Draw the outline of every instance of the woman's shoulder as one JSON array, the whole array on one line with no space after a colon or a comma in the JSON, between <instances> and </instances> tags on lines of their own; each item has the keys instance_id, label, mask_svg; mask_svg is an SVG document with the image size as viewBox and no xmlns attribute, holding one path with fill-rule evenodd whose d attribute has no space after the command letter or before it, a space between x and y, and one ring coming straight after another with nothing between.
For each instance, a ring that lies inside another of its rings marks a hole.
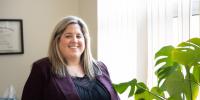
<instances>
[{"instance_id":1,"label":"woman's shoulder","mask_svg":"<svg viewBox=\"0 0 200 100\"><path fill-rule=\"evenodd\" d=\"M110 75L106 65L101 61L96 61L96 64L101 71L102 75L109 79L110 81Z\"/></svg>"},{"instance_id":2,"label":"woman's shoulder","mask_svg":"<svg viewBox=\"0 0 200 100\"><path fill-rule=\"evenodd\" d=\"M97 67L98 66L99 69L103 72L109 73L108 72L108 70L106 65L101 61L94 61L94 63Z\"/></svg>"},{"instance_id":3,"label":"woman's shoulder","mask_svg":"<svg viewBox=\"0 0 200 100\"><path fill-rule=\"evenodd\" d=\"M45 58L41 58L39 59L34 62L36 64L44 64L42 63L46 64L44 63L50 63L50 61L48 57L43 57Z\"/></svg>"},{"instance_id":4,"label":"woman's shoulder","mask_svg":"<svg viewBox=\"0 0 200 100\"><path fill-rule=\"evenodd\" d=\"M44 57L46 58L42 58L35 61L32 66L32 71L36 73L41 73L39 74L46 76L44 77L49 77L50 73L50 70L51 64L48 58L49 57Z\"/></svg>"},{"instance_id":5,"label":"woman's shoulder","mask_svg":"<svg viewBox=\"0 0 200 100\"><path fill-rule=\"evenodd\" d=\"M50 69L51 64L49 58L48 57L44 57L44 58L39 59L34 62L33 63L33 69L34 67L38 69L42 69L47 70L45 69Z\"/></svg>"},{"instance_id":6,"label":"woman's shoulder","mask_svg":"<svg viewBox=\"0 0 200 100\"><path fill-rule=\"evenodd\" d=\"M107 66L101 61L95 61L95 65L96 65L101 68L106 69L107 69Z\"/></svg>"}]
</instances>

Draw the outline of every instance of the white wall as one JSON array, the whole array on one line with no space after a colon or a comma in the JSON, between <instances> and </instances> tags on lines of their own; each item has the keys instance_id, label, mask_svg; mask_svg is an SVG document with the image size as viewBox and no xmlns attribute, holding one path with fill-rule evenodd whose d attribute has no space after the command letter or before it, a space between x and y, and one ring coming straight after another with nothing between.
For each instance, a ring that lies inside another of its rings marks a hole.
<instances>
[{"instance_id":1,"label":"white wall","mask_svg":"<svg viewBox=\"0 0 200 100\"><path fill-rule=\"evenodd\" d=\"M24 46L25 52L24 54L16 55L0 55L0 96L2 96L7 87L12 84L15 88L17 93L17 99L20 100L23 87L26 80L30 72L30 70L32 62L38 59L47 55L47 51L49 43L49 39L51 35L51 30L52 32L53 28L60 18L67 15L79 15L79 0L0 0L0 18L18 18L23 19L24 39Z\"/></svg>"},{"instance_id":2,"label":"white wall","mask_svg":"<svg viewBox=\"0 0 200 100\"><path fill-rule=\"evenodd\" d=\"M97 27L97 0L80 0L79 5L79 15L85 20L88 25L90 31L91 41L92 55L93 53L94 58L97 58L97 30L98 32Z\"/></svg>"}]
</instances>

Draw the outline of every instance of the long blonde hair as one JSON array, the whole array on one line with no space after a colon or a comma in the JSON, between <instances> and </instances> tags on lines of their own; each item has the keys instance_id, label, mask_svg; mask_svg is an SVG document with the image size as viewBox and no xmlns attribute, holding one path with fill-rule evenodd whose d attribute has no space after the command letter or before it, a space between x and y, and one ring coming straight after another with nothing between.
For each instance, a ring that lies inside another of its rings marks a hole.
<instances>
[{"instance_id":1,"label":"long blonde hair","mask_svg":"<svg viewBox=\"0 0 200 100\"><path fill-rule=\"evenodd\" d=\"M68 74L65 66L67 66L67 61L64 60L63 56L62 56L58 46L60 38L66 28L69 24L78 24L81 28L81 30L83 34L85 42L85 49L82 55L81 56L80 63L82 64L85 74L91 79L93 79L94 78L96 73L94 68L93 63L95 63L94 59L93 58L91 53L90 42L90 37L88 28L86 24L81 18L74 16L67 16L69 17L64 17L56 26L54 30L50 41L49 50L49 54L48 56L52 65L52 72L59 76L64 77Z\"/></svg>"}]
</instances>

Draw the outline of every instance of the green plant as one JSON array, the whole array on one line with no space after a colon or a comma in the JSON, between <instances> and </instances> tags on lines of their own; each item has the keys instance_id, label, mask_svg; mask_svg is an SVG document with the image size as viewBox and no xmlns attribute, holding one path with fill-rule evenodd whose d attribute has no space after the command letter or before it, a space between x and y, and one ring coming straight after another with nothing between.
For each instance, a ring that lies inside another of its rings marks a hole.
<instances>
[{"instance_id":1,"label":"green plant","mask_svg":"<svg viewBox=\"0 0 200 100\"><path fill-rule=\"evenodd\" d=\"M118 84L113 84L113 85L117 92L121 94L122 93L123 93L130 85L131 89L129 93L129 97L130 97L134 96L135 100L150 100L154 99L159 100L196 100L197 97L199 92L200 82L200 38L192 38L187 41L179 43L177 47L169 46L165 46L160 49L155 55L155 58L156 62L155 66L157 69L155 72L156 77L157 75L158 81L157 86L153 87L150 90L145 84L141 82L137 82L136 78L132 80L131 81ZM165 95L167 93L169 96Z\"/></svg>"}]
</instances>

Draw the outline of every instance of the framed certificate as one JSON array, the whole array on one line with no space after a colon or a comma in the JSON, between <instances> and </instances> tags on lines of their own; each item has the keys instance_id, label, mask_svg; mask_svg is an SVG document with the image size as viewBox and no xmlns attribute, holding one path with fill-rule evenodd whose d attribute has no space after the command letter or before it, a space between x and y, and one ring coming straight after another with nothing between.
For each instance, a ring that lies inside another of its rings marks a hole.
<instances>
[{"instance_id":1,"label":"framed certificate","mask_svg":"<svg viewBox=\"0 0 200 100\"><path fill-rule=\"evenodd\" d=\"M0 19L0 55L11 54L22 54L24 53L23 36L23 23L22 19Z\"/></svg>"}]
</instances>

